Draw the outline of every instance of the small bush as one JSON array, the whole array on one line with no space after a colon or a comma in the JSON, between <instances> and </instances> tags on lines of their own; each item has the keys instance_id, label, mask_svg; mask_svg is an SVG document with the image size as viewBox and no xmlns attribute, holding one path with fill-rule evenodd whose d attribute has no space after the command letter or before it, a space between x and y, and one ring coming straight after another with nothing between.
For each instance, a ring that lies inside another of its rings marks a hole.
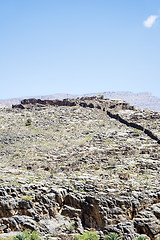
<instances>
[{"instance_id":1,"label":"small bush","mask_svg":"<svg viewBox=\"0 0 160 240\"><path fill-rule=\"evenodd\" d=\"M14 236L9 236L11 237L0 237L0 240L14 240Z\"/></svg>"},{"instance_id":2,"label":"small bush","mask_svg":"<svg viewBox=\"0 0 160 240\"><path fill-rule=\"evenodd\" d=\"M90 231L92 232L87 232L83 233L83 235L76 236L75 239L76 240L99 240L100 238L97 234L97 233Z\"/></svg>"},{"instance_id":3,"label":"small bush","mask_svg":"<svg viewBox=\"0 0 160 240\"><path fill-rule=\"evenodd\" d=\"M12 108L8 108L10 107L6 108L6 112L12 112Z\"/></svg>"},{"instance_id":4,"label":"small bush","mask_svg":"<svg viewBox=\"0 0 160 240\"><path fill-rule=\"evenodd\" d=\"M32 120L31 119L27 119L26 123L25 124L26 126L30 126L32 122Z\"/></svg>"},{"instance_id":5,"label":"small bush","mask_svg":"<svg viewBox=\"0 0 160 240\"><path fill-rule=\"evenodd\" d=\"M40 234L38 232L34 231L32 233L28 230L23 231L21 234L16 235L16 237L14 237L14 240L41 240L42 239Z\"/></svg>"},{"instance_id":6,"label":"small bush","mask_svg":"<svg viewBox=\"0 0 160 240\"><path fill-rule=\"evenodd\" d=\"M71 222L69 226L66 226L66 231L67 229L70 233L74 232L75 228L75 226L73 222Z\"/></svg>"},{"instance_id":7,"label":"small bush","mask_svg":"<svg viewBox=\"0 0 160 240\"><path fill-rule=\"evenodd\" d=\"M146 237L144 236L140 236L136 238L134 239L136 240L146 240Z\"/></svg>"},{"instance_id":8,"label":"small bush","mask_svg":"<svg viewBox=\"0 0 160 240\"><path fill-rule=\"evenodd\" d=\"M27 240L26 236L22 234L18 234L14 239L15 240Z\"/></svg>"},{"instance_id":9,"label":"small bush","mask_svg":"<svg viewBox=\"0 0 160 240\"><path fill-rule=\"evenodd\" d=\"M25 201L30 201L34 200L34 198L28 195L24 195L24 197L23 195L21 199Z\"/></svg>"},{"instance_id":10,"label":"small bush","mask_svg":"<svg viewBox=\"0 0 160 240\"><path fill-rule=\"evenodd\" d=\"M100 99L104 99L104 95L103 94L99 94L98 96Z\"/></svg>"},{"instance_id":11,"label":"small bush","mask_svg":"<svg viewBox=\"0 0 160 240\"><path fill-rule=\"evenodd\" d=\"M121 240L121 237L117 234L113 232L109 233L105 238L105 240Z\"/></svg>"}]
</instances>

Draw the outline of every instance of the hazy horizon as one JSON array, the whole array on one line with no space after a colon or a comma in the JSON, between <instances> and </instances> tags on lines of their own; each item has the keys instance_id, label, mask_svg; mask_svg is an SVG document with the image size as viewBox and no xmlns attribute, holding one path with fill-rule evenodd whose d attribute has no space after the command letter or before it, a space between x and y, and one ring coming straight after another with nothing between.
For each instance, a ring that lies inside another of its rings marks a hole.
<instances>
[{"instance_id":1,"label":"hazy horizon","mask_svg":"<svg viewBox=\"0 0 160 240\"><path fill-rule=\"evenodd\" d=\"M94 94L96 95L106 93L117 94L121 95L119 94L130 93L132 95L150 95L150 96L158 98L159 97L155 96L150 92L139 92L123 91L107 91L103 92L98 92L82 93L78 94L74 93L76 94L66 93L56 93L44 95L43 94L37 95L33 95L31 96L29 95L10 98L8 98L0 99L0 101L7 100L17 99L32 98L41 97L50 96L54 95L52 96L65 95L70 95L77 96L86 95L90 95Z\"/></svg>"}]
</instances>

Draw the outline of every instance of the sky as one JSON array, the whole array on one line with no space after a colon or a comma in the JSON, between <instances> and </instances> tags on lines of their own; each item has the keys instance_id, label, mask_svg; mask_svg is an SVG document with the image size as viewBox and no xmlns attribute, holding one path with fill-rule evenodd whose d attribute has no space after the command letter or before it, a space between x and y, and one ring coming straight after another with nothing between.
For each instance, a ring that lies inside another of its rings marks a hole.
<instances>
[{"instance_id":1,"label":"sky","mask_svg":"<svg viewBox=\"0 0 160 240\"><path fill-rule=\"evenodd\" d=\"M17 98L15 97L48 95L58 93L80 94L113 91L149 92L160 98L160 0L48 0L0 0L0 99Z\"/></svg>"}]
</instances>

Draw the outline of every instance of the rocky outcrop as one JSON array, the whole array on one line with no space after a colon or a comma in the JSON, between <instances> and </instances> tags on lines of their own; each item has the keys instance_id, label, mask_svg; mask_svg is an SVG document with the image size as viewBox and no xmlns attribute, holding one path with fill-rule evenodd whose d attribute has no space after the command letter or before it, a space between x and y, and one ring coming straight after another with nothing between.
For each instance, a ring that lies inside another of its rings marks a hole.
<instances>
[{"instance_id":1,"label":"rocky outcrop","mask_svg":"<svg viewBox=\"0 0 160 240\"><path fill-rule=\"evenodd\" d=\"M65 188L58 189L57 187L52 187L37 185L27 185L23 187L6 187L1 188L0 209L0 232L5 233L11 231L21 231L26 228L39 231L43 234L56 233L56 231L62 232L71 231L69 224L75 225L73 231L82 233L84 229L96 229L102 235L101 233L106 234L113 231L123 236L124 239L133 239L139 234L147 234L152 240L160 234L159 222L160 216L160 192L154 192L150 191L142 193L140 192L133 192L127 196L122 195L118 197L112 195L104 196L101 194L94 196L94 194L81 193L76 193L70 190L69 191ZM57 222L59 217L62 226ZM45 225L43 219L48 219Z\"/></svg>"},{"instance_id":2,"label":"rocky outcrop","mask_svg":"<svg viewBox=\"0 0 160 240\"><path fill-rule=\"evenodd\" d=\"M42 105L63 106L78 106L76 105L83 107L103 109L103 111L106 111L107 115L110 117L115 119L129 127L131 127L144 132L146 135L154 140L159 144L160 144L160 138L159 138L150 130L141 125L134 122L129 121L118 114L117 111L124 110L135 110L134 106L131 106L127 103L123 101L117 100L111 100L107 99L103 100L96 97L83 97L81 98L73 99L53 100L44 100L32 98L30 99L25 99L21 101L21 104L17 105L13 105L12 108L18 108L22 109L29 108L32 106L30 105L35 105L39 106L39 104Z\"/></svg>"}]
</instances>

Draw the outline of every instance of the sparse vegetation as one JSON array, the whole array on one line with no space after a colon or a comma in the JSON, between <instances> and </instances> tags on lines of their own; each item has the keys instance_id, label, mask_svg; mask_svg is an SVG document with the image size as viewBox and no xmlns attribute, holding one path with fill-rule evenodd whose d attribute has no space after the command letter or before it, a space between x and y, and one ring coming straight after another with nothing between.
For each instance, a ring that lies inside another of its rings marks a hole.
<instances>
[{"instance_id":1,"label":"sparse vegetation","mask_svg":"<svg viewBox=\"0 0 160 240\"><path fill-rule=\"evenodd\" d=\"M32 121L29 117L26 121L25 125L28 126L30 126L32 122Z\"/></svg>"},{"instance_id":2,"label":"sparse vegetation","mask_svg":"<svg viewBox=\"0 0 160 240\"><path fill-rule=\"evenodd\" d=\"M20 235L19 233L15 238L14 236L14 240L41 240L42 238L40 234L38 232L34 231L32 232L28 230L23 231Z\"/></svg>"},{"instance_id":3,"label":"sparse vegetation","mask_svg":"<svg viewBox=\"0 0 160 240\"><path fill-rule=\"evenodd\" d=\"M14 236L9 236L11 237L0 237L0 240L14 240Z\"/></svg>"},{"instance_id":4,"label":"sparse vegetation","mask_svg":"<svg viewBox=\"0 0 160 240\"><path fill-rule=\"evenodd\" d=\"M75 236L75 240L99 240L100 238L96 232L95 232L89 231L91 232L86 232L81 235L77 236Z\"/></svg>"},{"instance_id":5,"label":"sparse vegetation","mask_svg":"<svg viewBox=\"0 0 160 240\"><path fill-rule=\"evenodd\" d=\"M100 99L104 99L104 95L103 94L99 94L98 96Z\"/></svg>"},{"instance_id":6,"label":"sparse vegetation","mask_svg":"<svg viewBox=\"0 0 160 240\"><path fill-rule=\"evenodd\" d=\"M116 233L112 232L108 234L105 238L105 240L121 240L122 238Z\"/></svg>"},{"instance_id":7,"label":"sparse vegetation","mask_svg":"<svg viewBox=\"0 0 160 240\"><path fill-rule=\"evenodd\" d=\"M71 233L75 231L75 225L72 221L67 227L66 225L66 230L67 230Z\"/></svg>"},{"instance_id":8,"label":"sparse vegetation","mask_svg":"<svg viewBox=\"0 0 160 240\"><path fill-rule=\"evenodd\" d=\"M23 197L22 195L22 200L27 201L32 201L33 199L34 198L28 195L24 195Z\"/></svg>"},{"instance_id":9,"label":"sparse vegetation","mask_svg":"<svg viewBox=\"0 0 160 240\"><path fill-rule=\"evenodd\" d=\"M146 237L144 236L140 236L136 238L134 239L136 240L146 240Z\"/></svg>"}]
</instances>

